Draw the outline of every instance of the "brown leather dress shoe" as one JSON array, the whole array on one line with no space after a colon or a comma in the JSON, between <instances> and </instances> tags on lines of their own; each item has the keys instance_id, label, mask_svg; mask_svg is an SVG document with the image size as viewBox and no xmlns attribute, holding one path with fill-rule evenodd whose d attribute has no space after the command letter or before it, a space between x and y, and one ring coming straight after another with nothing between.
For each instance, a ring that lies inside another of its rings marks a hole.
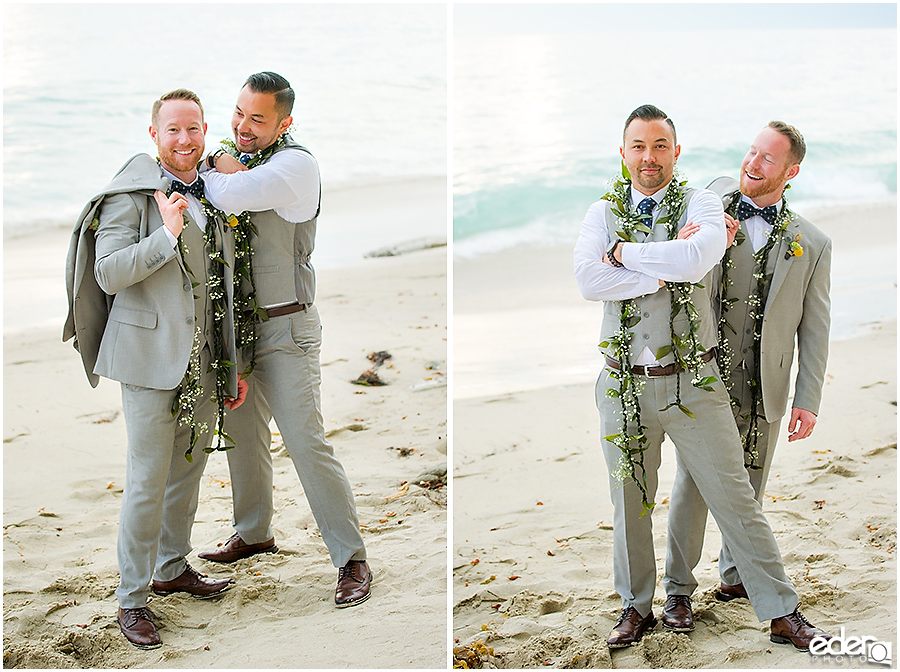
<instances>
[{"instance_id":1,"label":"brown leather dress shoe","mask_svg":"<svg viewBox=\"0 0 900 672\"><path fill-rule=\"evenodd\" d=\"M150 615L146 608L132 608L124 609L120 607L118 611L117 620L121 631L128 641L138 648L147 649L153 649L162 646L162 641L155 626L150 619Z\"/></svg>"},{"instance_id":2,"label":"brown leather dress shoe","mask_svg":"<svg viewBox=\"0 0 900 672\"><path fill-rule=\"evenodd\" d=\"M371 571L366 561L357 561L351 560L340 570L335 595L335 603L338 608L342 608L356 605L370 598Z\"/></svg>"},{"instance_id":3,"label":"brown leather dress shoe","mask_svg":"<svg viewBox=\"0 0 900 672\"><path fill-rule=\"evenodd\" d=\"M188 564L185 571L178 577L172 581L165 582L153 580L152 589L155 594L165 596L177 592L185 592L200 598L206 598L219 595L232 587L235 583L233 579L224 579L218 580L205 578L208 576L196 571Z\"/></svg>"},{"instance_id":4,"label":"brown leather dress shoe","mask_svg":"<svg viewBox=\"0 0 900 672\"><path fill-rule=\"evenodd\" d=\"M694 623L690 597L683 595L669 595L667 597L663 613L661 619L663 627L674 632L688 632L693 631L695 627Z\"/></svg>"},{"instance_id":5,"label":"brown leather dress shoe","mask_svg":"<svg viewBox=\"0 0 900 672\"><path fill-rule=\"evenodd\" d=\"M770 641L774 643L789 643L801 651L808 651L810 643L815 637L821 637L827 641L832 639L832 635L826 633L822 630L813 626L802 614L798 608L790 614L776 619L772 619L770 629Z\"/></svg>"},{"instance_id":6,"label":"brown leather dress shoe","mask_svg":"<svg viewBox=\"0 0 900 672\"><path fill-rule=\"evenodd\" d=\"M635 644L640 641L645 632L652 629L658 623L651 610L647 617L642 618L634 607L625 607L622 612L616 625L611 632L607 642L610 649L627 647Z\"/></svg>"},{"instance_id":7,"label":"brown leather dress shoe","mask_svg":"<svg viewBox=\"0 0 900 672\"><path fill-rule=\"evenodd\" d=\"M210 561L224 563L229 563L261 553L276 553L278 549L273 538L257 544L246 544L240 537L237 532L223 544L220 544L216 550L198 553L198 557Z\"/></svg>"},{"instance_id":8,"label":"brown leather dress shoe","mask_svg":"<svg viewBox=\"0 0 900 672\"><path fill-rule=\"evenodd\" d=\"M742 583L739 583L735 585L729 585L721 582L720 587L715 596L718 601L727 602L736 599L744 598L745 599L749 599L748 595Z\"/></svg>"}]
</instances>

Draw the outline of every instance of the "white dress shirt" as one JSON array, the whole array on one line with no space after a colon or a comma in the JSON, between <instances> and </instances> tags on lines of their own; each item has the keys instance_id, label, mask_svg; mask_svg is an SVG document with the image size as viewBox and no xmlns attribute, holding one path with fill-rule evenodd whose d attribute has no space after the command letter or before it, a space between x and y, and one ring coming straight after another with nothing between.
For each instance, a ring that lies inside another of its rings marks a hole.
<instances>
[{"instance_id":1,"label":"white dress shirt","mask_svg":"<svg viewBox=\"0 0 900 672\"><path fill-rule=\"evenodd\" d=\"M228 214L238 214L245 211L257 212L272 210L288 222L297 223L308 221L315 216L319 202L319 174L317 162L313 156L303 150L279 151L265 163L248 170L226 175L213 170L203 173L207 197L214 206Z\"/></svg>"},{"instance_id":2,"label":"white dress shirt","mask_svg":"<svg viewBox=\"0 0 900 672\"><path fill-rule=\"evenodd\" d=\"M763 217L756 215L744 221L754 252L762 248L767 241L773 227ZM750 204L754 207L760 209L749 197L742 195L741 200ZM783 201L779 201L775 206L776 212L780 214Z\"/></svg>"},{"instance_id":3,"label":"white dress shirt","mask_svg":"<svg viewBox=\"0 0 900 672\"><path fill-rule=\"evenodd\" d=\"M585 217L574 251L575 277L584 299L596 301L626 300L652 294L661 289L659 280L674 282L698 282L722 259L727 241L723 207L720 198L709 190L699 188L687 205L685 220L699 225L699 230L687 240L678 240L638 243L623 243L619 247L624 268L619 268L603 263L602 259L611 241L607 222L605 218L606 201L599 201L591 205ZM659 363L646 346L634 363L641 365ZM646 196L632 188L632 203L639 203ZM665 189L660 189L651 196L660 203L665 193ZM659 215L659 206L652 212L654 225Z\"/></svg>"},{"instance_id":4,"label":"white dress shirt","mask_svg":"<svg viewBox=\"0 0 900 672\"><path fill-rule=\"evenodd\" d=\"M591 205L584 219L574 253L575 277L584 298L590 300L623 300L651 294L660 289L659 280L674 282L697 282L720 261L725 249L726 237L723 208L719 197L709 190L698 189L688 204L686 221L698 224L700 228L690 239L639 243L623 243L619 247L624 268L616 268L601 261L611 241L605 215L605 201L599 201ZM632 199L642 200L645 196L633 190ZM661 201L665 190L659 190L652 196ZM658 217L660 208L654 208L653 223Z\"/></svg>"},{"instance_id":5,"label":"white dress shirt","mask_svg":"<svg viewBox=\"0 0 900 672\"><path fill-rule=\"evenodd\" d=\"M203 210L203 207L199 200L192 194L184 194L188 203L188 211L192 218L201 231L205 231L206 223L206 216ZM167 227L164 227L166 232L167 237L174 248L177 244L177 238L169 231ZM182 181L163 167L162 170L164 174L168 179ZM199 177L199 173L197 178L187 186L191 186Z\"/></svg>"}]
</instances>

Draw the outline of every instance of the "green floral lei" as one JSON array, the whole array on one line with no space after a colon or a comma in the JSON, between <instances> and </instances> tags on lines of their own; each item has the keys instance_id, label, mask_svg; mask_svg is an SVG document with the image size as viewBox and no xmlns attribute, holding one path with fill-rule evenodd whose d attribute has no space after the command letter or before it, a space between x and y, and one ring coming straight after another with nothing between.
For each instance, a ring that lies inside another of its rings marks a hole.
<instances>
[{"instance_id":1,"label":"green floral lei","mask_svg":"<svg viewBox=\"0 0 900 672\"><path fill-rule=\"evenodd\" d=\"M618 466L613 475L620 483L631 477L641 491L643 509L641 517L654 508L655 504L648 501L643 455L647 448L646 426L642 425L639 398L647 381L633 373L630 357L630 344L633 339L632 329L641 321L640 311L634 299L618 301L620 309L620 325L618 330L598 345L611 357L620 362L620 371L610 370L610 376L619 381L619 388L607 390L607 395L620 401L621 406L622 428L620 432L603 437L623 451ZM702 354L706 352L698 340L699 314L691 299L693 288L702 284L665 282L670 295L670 329L671 345L660 347L655 356L659 360L672 352L679 367L693 372L692 385L712 392L711 384L717 379L713 376L701 377ZM632 206L630 197L631 177L623 161L622 175L610 181L611 190L601 198L612 203L611 211L618 219L619 230L614 233L625 242L638 242L635 233L640 232L649 234L652 230ZM686 208L687 181L681 181L677 169L660 205L661 214L656 223L666 227L668 240L676 239L678 231L678 223ZM676 407L691 418L696 417L681 401L680 375L676 375L676 399L659 412ZM674 330L674 318L683 310L688 318L688 331L681 335Z\"/></svg>"},{"instance_id":2,"label":"green floral lei","mask_svg":"<svg viewBox=\"0 0 900 672\"><path fill-rule=\"evenodd\" d=\"M286 136L289 135L290 129L281 134L272 145L258 152L253 156L249 160L245 165L249 169L266 161L279 149L283 148L286 144ZM226 138L220 142L225 148L228 154L237 159L241 154L233 140Z\"/></svg>"},{"instance_id":3,"label":"green floral lei","mask_svg":"<svg viewBox=\"0 0 900 672\"><path fill-rule=\"evenodd\" d=\"M241 377L249 376L256 364L256 323L269 320L265 309L258 304L252 270L252 236L258 234L247 210L235 216L229 215L214 207L205 197L200 200L207 220L203 243L209 246L208 288L213 310L214 320L211 368L215 373L216 387L213 397L217 405L215 436L217 440L216 447L204 447L203 451L226 450L234 446L234 440L224 431L225 402L228 385L228 370L237 364L228 360L223 337L223 326L227 308L227 298L224 280L224 267L227 263L215 243L215 219L219 218L232 228L235 242L234 295L233 316L237 348L250 351L249 362ZM173 405L173 415L183 412L180 422L191 426L191 439L185 457L192 462L191 454L200 434L208 430L206 423L197 424L195 418L196 403L202 394L199 354L201 333L197 328L188 368ZM271 146L258 153L247 162L248 169L269 159L286 141L283 133ZM230 155L236 158L241 154L232 140L226 138L222 143ZM188 250L180 236L178 241L183 261ZM193 272L185 263L185 267L193 277Z\"/></svg>"},{"instance_id":4,"label":"green floral lei","mask_svg":"<svg viewBox=\"0 0 900 672\"><path fill-rule=\"evenodd\" d=\"M212 397L217 407L215 431L216 446L202 448L207 453L216 450L226 450L234 446L234 442L224 429L225 401L228 396L229 370L237 364L228 359L224 338L224 320L228 310L224 271L227 262L222 255L222 245L218 243L215 220L228 221L225 213L217 209L204 197L200 201L207 221L203 234L204 245L208 252L207 287L212 308L213 320L210 369L215 373L215 388ZM185 454L187 461L192 462L192 452L201 434L208 430L206 423L197 424L195 416L196 403L204 391L200 383L200 354L201 332L197 326L187 371L184 379L178 389L172 409L174 417L182 413L179 424L191 426L189 446ZM183 236L178 236L178 247L186 270L192 277L196 277L186 260L188 249ZM184 226L191 225L185 215ZM171 186L167 191L167 197L173 193ZM191 288L195 288L200 284L194 281ZM237 290L234 297L237 303Z\"/></svg>"},{"instance_id":5,"label":"green floral lei","mask_svg":"<svg viewBox=\"0 0 900 672\"><path fill-rule=\"evenodd\" d=\"M750 408L742 417L749 420L748 431L741 437L745 456L745 466L749 469L759 470L763 468L758 464L758 442L761 435L759 419L764 417L761 406L762 398L761 373L761 336L764 311L772 276L766 273L770 253L790 222L796 218L796 214L789 210L786 197L783 192L781 209L764 245L753 254L755 265L753 276L755 283L748 299L749 317L753 320L752 335L753 370L751 379L747 383L751 393ZM721 297L720 317L718 322L719 342L717 361L726 389L733 390L733 383L731 379L732 363L734 354L727 338L727 330L736 335L737 331L727 318L727 312L740 298L728 295L728 290L734 284L729 275L734 268L734 262L731 258L732 249L745 242L745 237L739 230L732 246L726 250L722 262ZM786 258L803 254L799 234L792 239L787 239L788 247ZM735 219L742 194L738 190L726 210L727 214ZM731 405L736 408L740 400L731 394Z\"/></svg>"},{"instance_id":6,"label":"green floral lei","mask_svg":"<svg viewBox=\"0 0 900 672\"><path fill-rule=\"evenodd\" d=\"M234 313L237 347L250 350L249 363L242 376L248 376L255 366L256 356L255 346L256 336L256 323L268 321L268 315L263 307L257 303L252 268L252 256L253 252L251 241L252 235L258 235L258 231L252 222L250 211L245 211L237 215L228 215L235 234L235 279L236 284ZM279 149L285 146L288 131L279 136L274 143L251 158L245 165L250 169L266 161ZM221 143L229 155L237 159L241 154L233 140L225 138Z\"/></svg>"}]
</instances>

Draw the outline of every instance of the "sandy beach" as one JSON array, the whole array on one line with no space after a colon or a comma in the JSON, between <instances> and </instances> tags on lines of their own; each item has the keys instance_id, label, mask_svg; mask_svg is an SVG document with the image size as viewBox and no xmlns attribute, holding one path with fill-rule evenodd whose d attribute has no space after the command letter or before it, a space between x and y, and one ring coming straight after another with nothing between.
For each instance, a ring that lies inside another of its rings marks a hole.
<instances>
[{"instance_id":1,"label":"sandy beach","mask_svg":"<svg viewBox=\"0 0 900 672\"><path fill-rule=\"evenodd\" d=\"M717 603L719 533L710 516L702 559L695 573L700 585L694 596L695 631L686 635L667 632L659 625L635 647L610 653L605 641L622 608L612 578L612 511L592 387L603 363L596 347L601 307L582 300L572 278L571 245L538 249L522 247L489 256L455 260L454 266L453 547L453 644L493 667L748 668L809 668L829 665L791 647L768 642L768 623L758 623L748 602ZM762 507L778 540L788 574L800 594L803 613L815 624L835 634L867 635L889 643L897 638L896 539L896 205L891 204L853 209L832 207L805 214L834 239L832 298L834 322L846 336L831 342L824 397L815 433L804 441L788 444L783 427ZM665 442L654 521L658 574L662 578L668 498L674 476L674 446ZM885 238L874 264L858 264L865 246L853 238L854 220L861 216ZM862 301L862 296L890 297L888 306ZM666 596L658 584L654 609L658 616ZM845 660L839 666L865 667L869 664Z\"/></svg>"},{"instance_id":2,"label":"sandy beach","mask_svg":"<svg viewBox=\"0 0 900 672\"><path fill-rule=\"evenodd\" d=\"M444 668L447 664L447 487L428 489L414 485L422 473L447 470L447 342L446 247L319 267L317 304L323 321L323 409L327 433L350 478L374 576L372 599L356 608L337 610L332 602L337 572L331 565L292 464L277 434L273 437L275 517L273 524L280 552L224 565L209 564L194 555L230 537L231 497L226 455L214 452L204 473L189 562L202 573L235 579L237 585L217 600L197 600L183 594L150 600L165 646L153 651L138 651L123 638L116 624L116 532L124 479L125 431L118 383L106 380L91 390L72 344L60 342L65 305L63 271L69 231L57 230L4 242L4 389L4 667L293 668ZM444 182L363 189L365 209L357 196L333 194L319 225L345 231L406 226L412 239L446 213ZM393 358L377 370L386 387L361 387L350 382L372 366L367 354L387 350Z\"/></svg>"}]
</instances>

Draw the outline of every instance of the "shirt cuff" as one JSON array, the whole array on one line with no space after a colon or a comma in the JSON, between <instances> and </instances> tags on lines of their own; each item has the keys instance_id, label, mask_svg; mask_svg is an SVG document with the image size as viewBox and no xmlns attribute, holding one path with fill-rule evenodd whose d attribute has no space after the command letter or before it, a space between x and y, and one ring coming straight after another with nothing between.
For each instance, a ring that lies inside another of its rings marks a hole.
<instances>
[{"instance_id":1,"label":"shirt cuff","mask_svg":"<svg viewBox=\"0 0 900 672\"><path fill-rule=\"evenodd\" d=\"M177 238L171 233L167 227L163 226L166 236L173 248L177 246Z\"/></svg>"}]
</instances>

